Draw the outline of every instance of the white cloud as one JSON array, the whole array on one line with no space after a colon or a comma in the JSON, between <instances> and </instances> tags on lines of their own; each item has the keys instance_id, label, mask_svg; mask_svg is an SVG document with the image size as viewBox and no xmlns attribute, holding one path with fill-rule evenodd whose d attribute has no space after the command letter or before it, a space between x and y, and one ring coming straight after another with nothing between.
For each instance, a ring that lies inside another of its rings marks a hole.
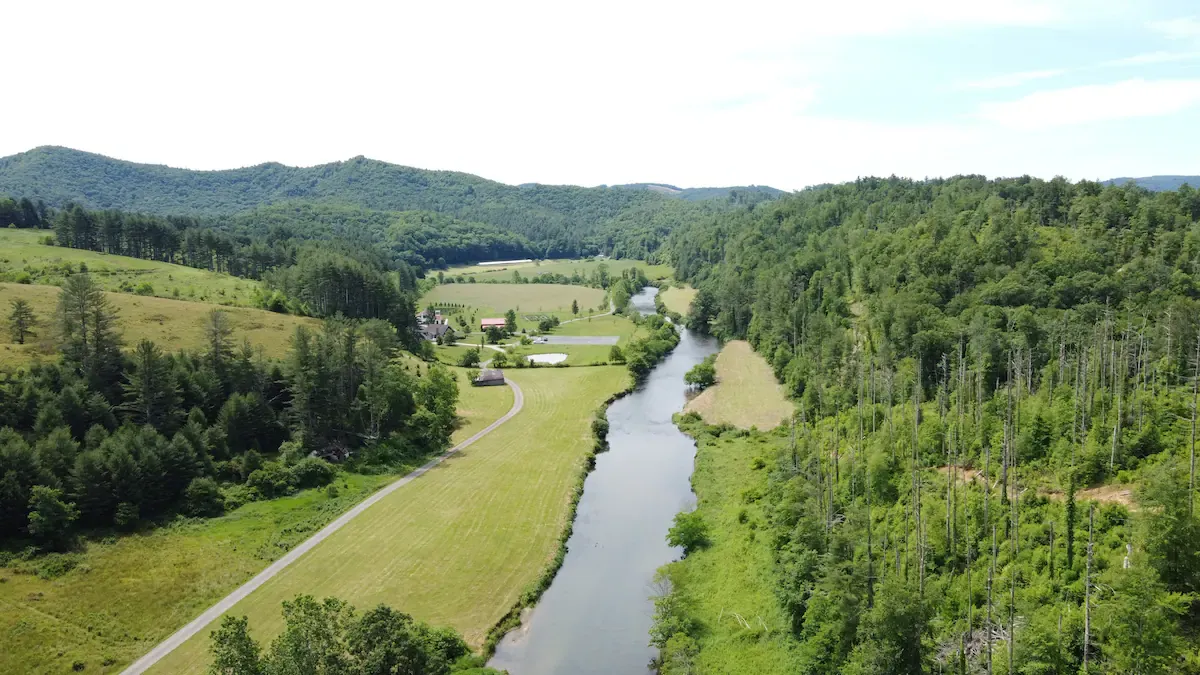
<instances>
[{"instance_id":1,"label":"white cloud","mask_svg":"<svg viewBox=\"0 0 1200 675\"><path fill-rule=\"evenodd\" d=\"M978 89L987 90L1016 87L1032 81L1057 77L1065 74L1069 71L1061 69L1052 70L1032 71L1005 74L965 83L964 87L970 89Z\"/></svg>"},{"instance_id":2,"label":"white cloud","mask_svg":"<svg viewBox=\"0 0 1200 675\"><path fill-rule=\"evenodd\" d=\"M1151 22L1149 25L1151 29L1161 33L1169 38L1174 39L1200 38L1200 21L1193 17L1183 17L1175 19Z\"/></svg>"},{"instance_id":3,"label":"white cloud","mask_svg":"<svg viewBox=\"0 0 1200 675\"><path fill-rule=\"evenodd\" d=\"M1200 51L1177 52L1157 51L1109 61L1100 65L1105 66L1127 66L1148 65L1193 60L1200 58Z\"/></svg>"},{"instance_id":4,"label":"white cloud","mask_svg":"<svg viewBox=\"0 0 1200 675\"><path fill-rule=\"evenodd\" d=\"M1013 101L984 103L980 106L979 118L1018 130L1037 130L1092 122L1130 118L1163 116L1181 111L1200 102L1200 79L1148 81L1133 79L1116 83L1101 85L1091 85L1034 93Z\"/></svg>"}]
</instances>

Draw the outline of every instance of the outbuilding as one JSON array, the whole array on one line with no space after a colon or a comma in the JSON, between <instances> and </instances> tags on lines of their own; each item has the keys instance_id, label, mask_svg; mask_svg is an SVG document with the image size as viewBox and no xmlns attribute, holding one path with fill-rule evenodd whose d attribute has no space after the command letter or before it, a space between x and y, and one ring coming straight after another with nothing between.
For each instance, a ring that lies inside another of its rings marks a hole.
<instances>
[{"instance_id":1,"label":"outbuilding","mask_svg":"<svg viewBox=\"0 0 1200 675\"><path fill-rule=\"evenodd\" d=\"M503 330L506 326L506 318L485 318L481 320L480 326L480 330L486 332L489 327L495 327Z\"/></svg>"},{"instance_id":2,"label":"outbuilding","mask_svg":"<svg viewBox=\"0 0 1200 675\"><path fill-rule=\"evenodd\" d=\"M505 384L503 373L500 369L484 369L471 383L476 386L496 386Z\"/></svg>"}]
</instances>

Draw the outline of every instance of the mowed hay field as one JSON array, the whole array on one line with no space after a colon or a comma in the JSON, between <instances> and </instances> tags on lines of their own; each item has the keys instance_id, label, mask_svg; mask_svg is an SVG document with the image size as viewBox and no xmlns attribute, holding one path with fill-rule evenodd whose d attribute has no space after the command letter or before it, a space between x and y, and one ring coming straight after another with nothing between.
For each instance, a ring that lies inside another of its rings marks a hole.
<instances>
[{"instance_id":1,"label":"mowed hay field","mask_svg":"<svg viewBox=\"0 0 1200 675\"><path fill-rule=\"evenodd\" d=\"M130 292L143 283L151 285L150 295L226 305L251 306L254 292L261 287L257 281L180 265L78 249L40 244L39 240L52 233L47 230L0 229L0 280L14 280L17 275L27 273L34 284L59 285L69 274L77 272L84 266L105 290Z\"/></svg>"},{"instance_id":2,"label":"mowed hay field","mask_svg":"<svg viewBox=\"0 0 1200 675\"><path fill-rule=\"evenodd\" d=\"M730 341L723 347L716 360L717 383L703 392L687 404L684 410L697 412L709 424L729 424L745 429L753 427L763 430L771 429L787 419L794 407L784 396L768 363L744 341Z\"/></svg>"},{"instance_id":3,"label":"mowed hay field","mask_svg":"<svg viewBox=\"0 0 1200 675\"><path fill-rule=\"evenodd\" d=\"M661 292L661 296L664 304L669 310L686 316L690 308L691 304L698 292L697 290L689 286L680 288L672 286Z\"/></svg>"},{"instance_id":4,"label":"mowed hay field","mask_svg":"<svg viewBox=\"0 0 1200 675\"><path fill-rule=\"evenodd\" d=\"M477 281L498 280L508 281L512 279L514 270L528 279L540 274L554 273L571 276L577 273L583 277L588 277L602 265L606 266L611 276L619 276L624 270L636 267L642 269L650 281L672 277L673 269L666 265L653 265L640 260L624 259L591 260L547 260L501 265L476 265L455 267L444 271L447 276L459 276L474 277Z\"/></svg>"},{"instance_id":5,"label":"mowed hay field","mask_svg":"<svg viewBox=\"0 0 1200 675\"><path fill-rule=\"evenodd\" d=\"M109 300L117 311L118 325L127 348L131 348L142 339L152 340L166 351L201 348L204 343L204 325L209 312L217 308L225 311L234 330L233 338L238 345L245 338L271 358L285 356L296 327L300 325L319 326L318 320L241 307L222 307L212 304L119 293L107 293ZM30 303L38 319L37 336L23 345L13 344L7 330L0 332L0 366L18 366L38 358L57 358L50 339L54 330L54 315L60 290L54 286L0 283L0 312L7 316L13 299L22 298Z\"/></svg>"},{"instance_id":6,"label":"mowed hay field","mask_svg":"<svg viewBox=\"0 0 1200 675\"><path fill-rule=\"evenodd\" d=\"M266 643L282 629L281 602L302 593L343 598L363 610L382 602L435 625L447 625L461 631L472 646L481 646L489 629L504 616L555 555L573 490L592 443L590 419L601 403L630 383L625 367L506 370L523 389L526 403L521 413L473 445L371 508L232 609L231 615L248 615L256 638ZM152 673L203 673L208 665L209 631L204 631L160 662Z\"/></svg>"},{"instance_id":7,"label":"mowed hay field","mask_svg":"<svg viewBox=\"0 0 1200 675\"><path fill-rule=\"evenodd\" d=\"M323 526L376 490L400 476L344 474L337 479L338 497L331 497L321 488L274 500L251 503L219 518L188 522L101 542L90 542L78 556L76 568L53 581L0 568L0 656L0 673L69 673L76 662L83 664L83 673L116 673ZM508 387L471 388L465 384L465 371L457 371L460 388L459 414L463 423L453 434L453 442L464 440L509 411L514 394ZM412 469L425 459L414 458Z\"/></svg>"}]
</instances>

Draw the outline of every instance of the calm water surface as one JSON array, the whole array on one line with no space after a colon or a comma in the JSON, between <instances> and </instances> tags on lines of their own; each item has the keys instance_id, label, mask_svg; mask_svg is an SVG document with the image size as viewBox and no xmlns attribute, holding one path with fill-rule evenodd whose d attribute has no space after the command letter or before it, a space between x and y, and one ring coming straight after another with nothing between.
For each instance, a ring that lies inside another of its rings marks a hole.
<instances>
[{"instance_id":1,"label":"calm water surface","mask_svg":"<svg viewBox=\"0 0 1200 675\"><path fill-rule=\"evenodd\" d=\"M667 546L665 536L675 514L694 505L690 482L696 445L672 424L671 417L685 405L684 373L718 348L715 340L695 336L684 330L679 346L653 370L645 383L632 394L614 403L608 410L610 450L597 456L596 467L586 480L564 564L534 610L526 618L523 627L506 635L489 665L517 675L648 673L647 665L655 653L648 645L653 609L651 583L658 567L679 557L680 549ZM644 314L654 312L653 298L658 289L648 288L633 299L634 306Z\"/></svg>"}]
</instances>

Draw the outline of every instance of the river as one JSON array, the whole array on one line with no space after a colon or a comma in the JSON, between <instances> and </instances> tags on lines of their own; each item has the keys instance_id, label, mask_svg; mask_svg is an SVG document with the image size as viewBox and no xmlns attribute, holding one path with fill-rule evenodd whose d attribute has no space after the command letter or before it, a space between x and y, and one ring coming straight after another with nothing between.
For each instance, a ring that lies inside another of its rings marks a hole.
<instances>
[{"instance_id":1,"label":"river","mask_svg":"<svg viewBox=\"0 0 1200 675\"><path fill-rule=\"evenodd\" d=\"M646 673L655 651L648 644L653 612L652 581L658 567L678 558L682 550L667 545L664 538L676 513L693 507L695 499L690 486L696 444L674 426L671 416L685 406L684 373L719 348L713 339L696 336L684 329L679 346L652 371L643 385L608 408L610 450L597 455L595 468L586 479L563 566L535 608L525 616L523 626L502 639L489 665L515 675ZM653 313L654 288L647 288L633 298L634 307L644 314Z\"/></svg>"}]
</instances>

